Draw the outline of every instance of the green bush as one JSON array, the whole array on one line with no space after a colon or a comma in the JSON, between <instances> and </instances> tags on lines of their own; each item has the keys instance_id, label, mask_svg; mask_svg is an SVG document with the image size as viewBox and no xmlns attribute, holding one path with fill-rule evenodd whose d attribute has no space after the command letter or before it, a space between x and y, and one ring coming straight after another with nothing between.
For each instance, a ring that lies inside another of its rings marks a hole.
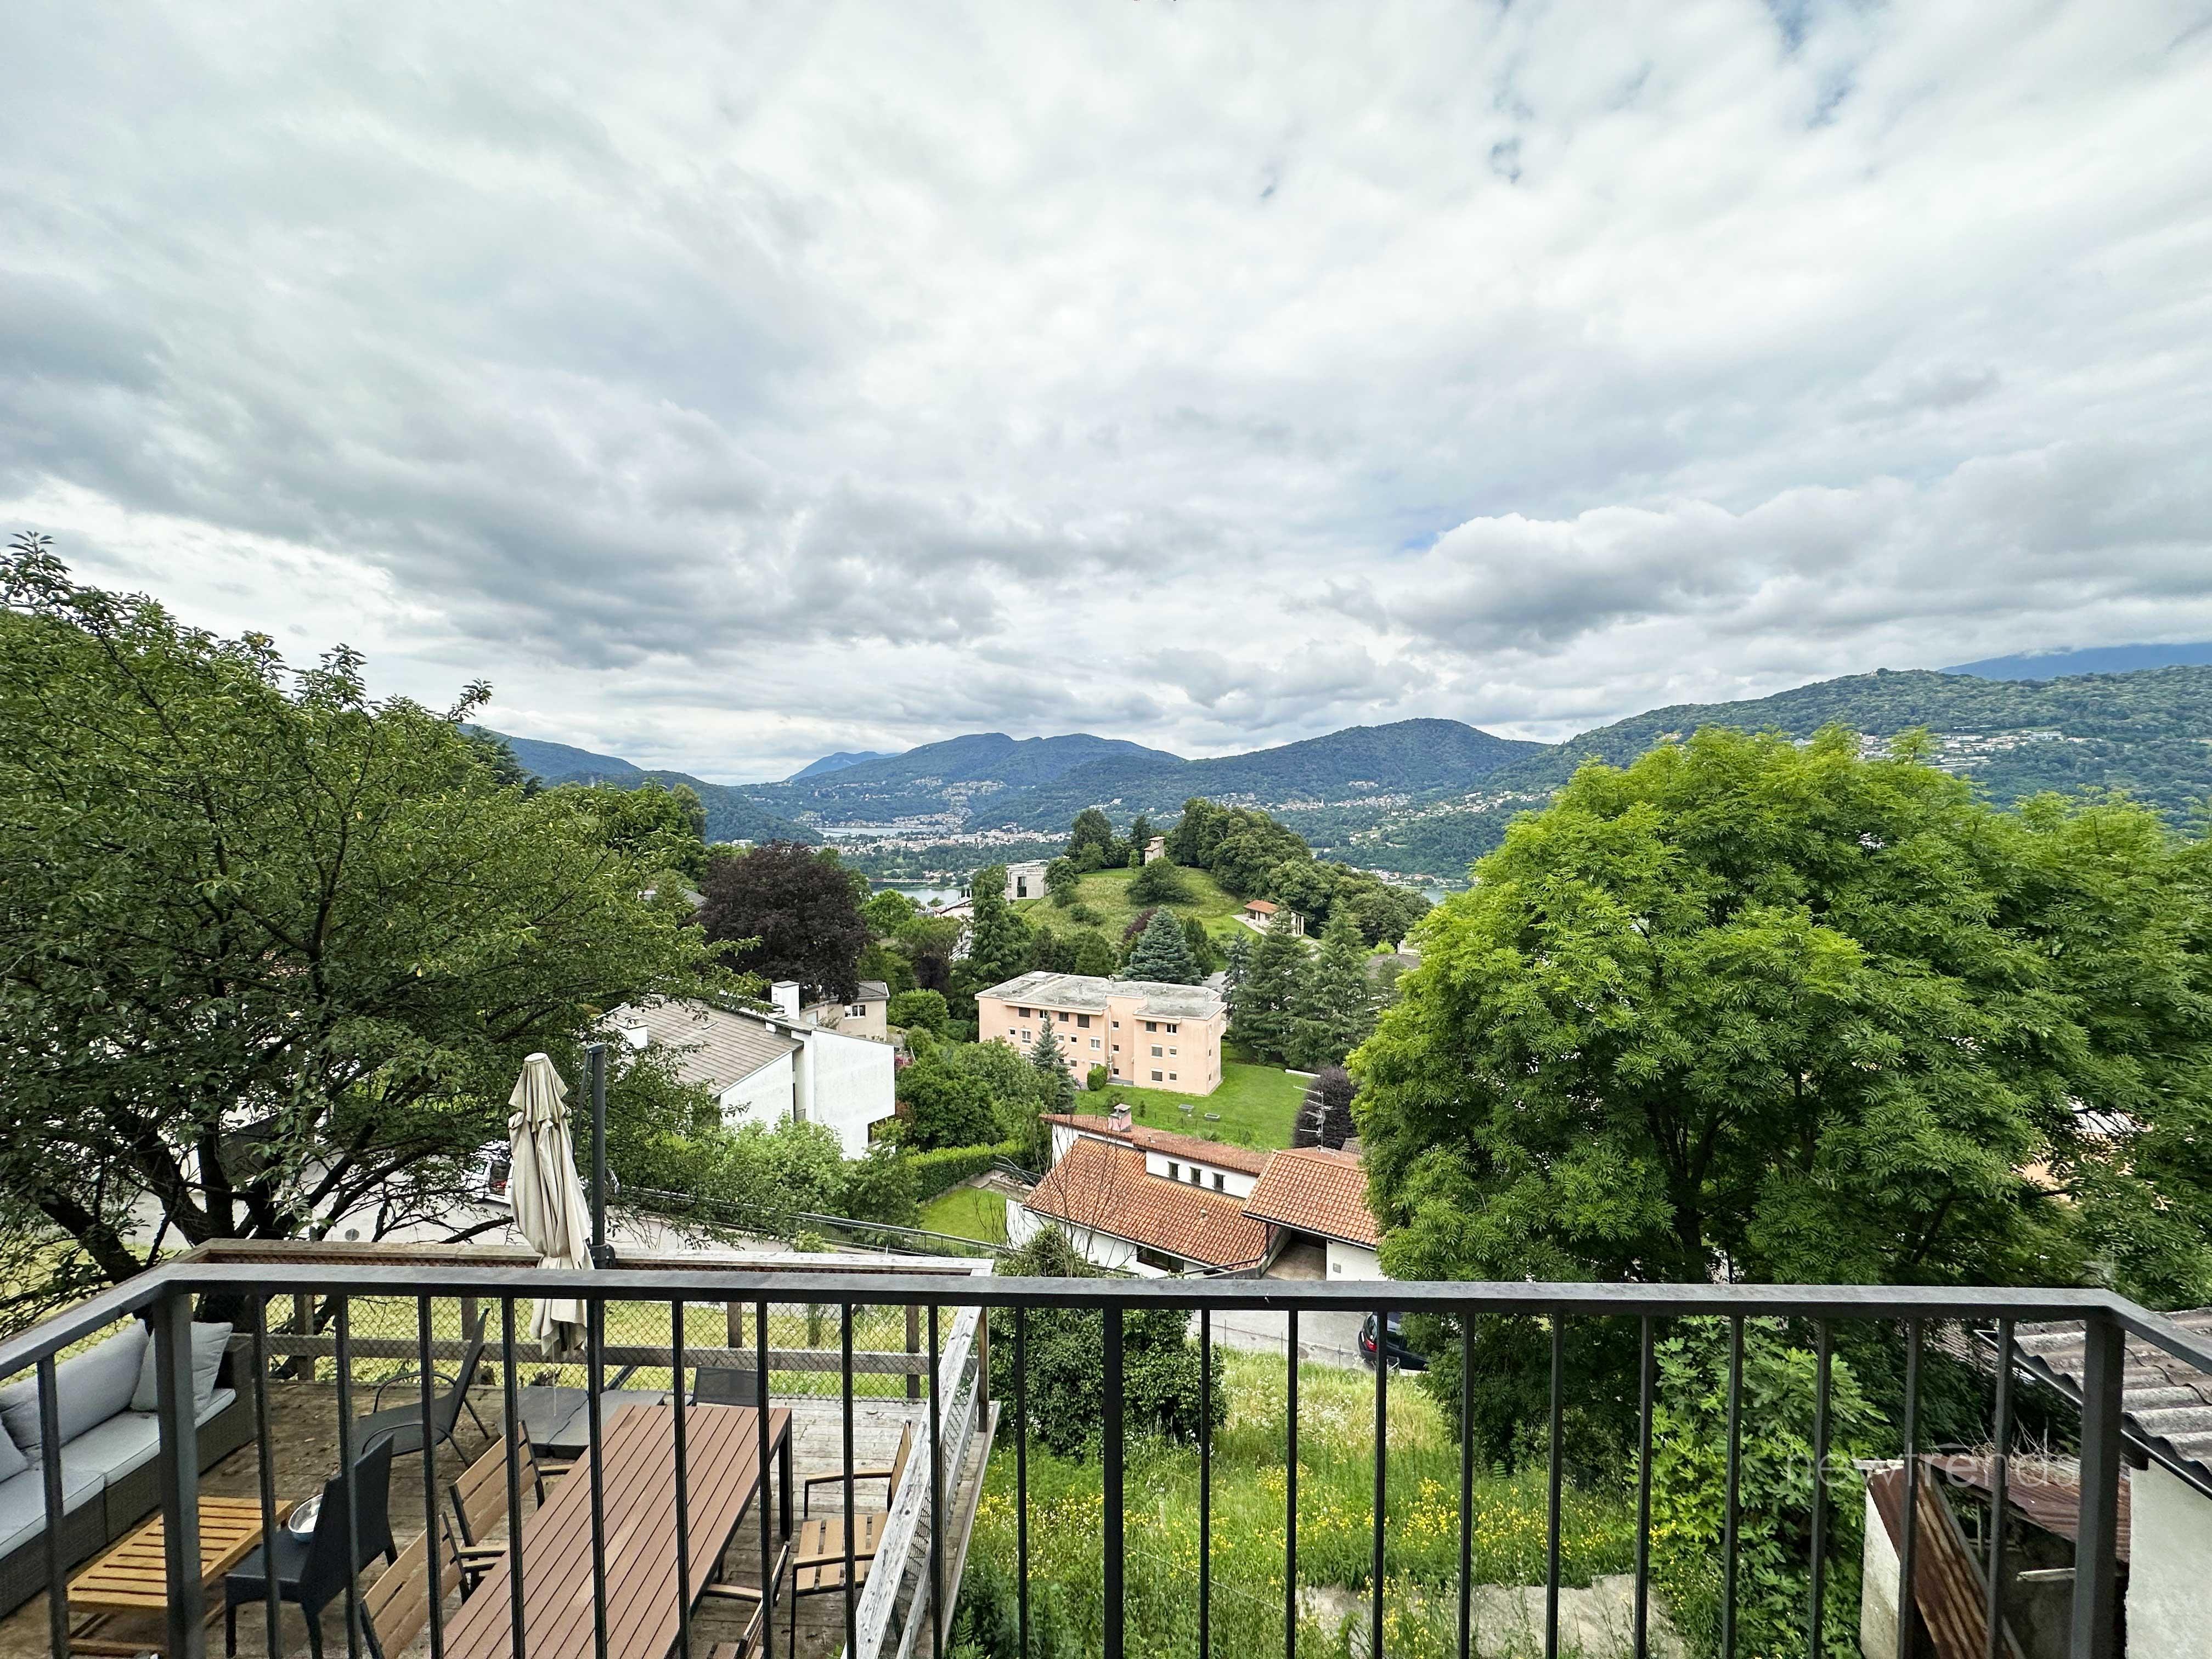
<instances>
[{"instance_id":1,"label":"green bush","mask_svg":"<svg viewBox=\"0 0 2212 1659\"><path fill-rule=\"evenodd\" d=\"M1103 920L1103 914L1095 907L1079 901L1069 907L1069 916L1078 923L1095 926Z\"/></svg>"},{"instance_id":2,"label":"green bush","mask_svg":"<svg viewBox=\"0 0 2212 1659\"><path fill-rule=\"evenodd\" d=\"M1108 1085L1110 1075L1108 1066L1102 1064L1090 1066L1085 1085L1090 1091L1103 1091Z\"/></svg>"},{"instance_id":3,"label":"green bush","mask_svg":"<svg viewBox=\"0 0 2212 1659\"><path fill-rule=\"evenodd\" d=\"M1736 1650L1748 1654L1802 1650L1814 1474L1811 1443L1817 1357L1790 1345L1778 1321L1747 1322L1743 1364ZM1717 1319L1683 1321L1680 1334L1661 1345L1653 1443L1653 1580L1667 1595L1678 1630L1697 1654L1717 1655L1724 1586L1719 1570L1726 1509L1727 1325ZM1829 1547L1823 1649L1829 1659L1856 1655L1863 1489L1851 1461L1869 1455L1883 1426L1849 1364L1837 1358L1832 1370L1830 1457L1826 1470Z\"/></svg>"},{"instance_id":4,"label":"green bush","mask_svg":"<svg viewBox=\"0 0 2212 1659\"><path fill-rule=\"evenodd\" d=\"M1194 896L1187 877L1173 864L1163 859L1143 866L1128 884L1127 893L1133 905L1186 904L1193 902Z\"/></svg>"},{"instance_id":5,"label":"green bush","mask_svg":"<svg viewBox=\"0 0 2212 1659\"><path fill-rule=\"evenodd\" d=\"M892 1026L908 1030L920 1028L942 1036L951 1023L949 1004L941 991L928 989L903 990L888 1001L887 1021Z\"/></svg>"},{"instance_id":6,"label":"green bush","mask_svg":"<svg viewBox=\"0 0 2212 1659\"><path fill-rule=\"evenodd\" d=\"M927 1201L958 1183L989 1169L995 1158L1003 1158L1018 1161L1023 1147L1019 1141L1007 1141L991 1145L944 1148L913 1154L903 1159L917 1203Z\"/></svg>"}]
</instances>

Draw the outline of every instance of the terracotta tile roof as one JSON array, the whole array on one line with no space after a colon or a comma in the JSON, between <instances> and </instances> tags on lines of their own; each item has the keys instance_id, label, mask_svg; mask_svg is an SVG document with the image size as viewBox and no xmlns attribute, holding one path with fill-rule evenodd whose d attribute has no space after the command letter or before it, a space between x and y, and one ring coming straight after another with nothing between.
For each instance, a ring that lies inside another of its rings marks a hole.
<instances>
[{"instance_id":1,"label":"terracotta tile roof","mask_svg":"<svg viewBox=\"0 0 2212 1659\"><path fill-rule=\"evenodd\" d=\"M1255 1263L1266 1254L1267 1229L1244 1214L1238 1200L1146 1173L1141 1151L1086 1136L1079 1137L1024 1200L1030 1211L1213 1267L1233 1267Z\"/></svg>"},{"instance_id":2,"label":"terracotta tile roof","mask_svg":"<svg viewBox=\"0 0 2212 1659\"><path fill-rule=\"evenodd\" d=\"M1045 1121L1072 1127L1085 1134L1111 1138L1113 1143L1126 1143L1158 1154L1257 1176L1261 1173L1269 1155L1262 1152L1176 1132L1133 1124L1126 1133L1109 1130L1103 1116L1071 1114L1043 1114Z\"/></svg>"},{"instance_id":3,"label":"terracotta tile roof","mask_svg":"<svg viewBox=\"0 0 2212 1659\"><path fill-rule=\"evenodd\" d=\"M2124 1341L2123 1406L2124 1431L2150 1456L2207 1494L2212 1494L2212 1376L2142 1339L2130 1336ZM2014 1332L2018 1358L2023 1369L2078 1401L2085 1362L2083 1327L2077 1322L2020 1324ZM2166 1316L2199 1339L2212 1338L2212 1308L2201 1308Z\"/></svg>"},{"instance_id":4,"label":"terracotta tile roof","mask_svg":"<svg viewBox=\"0 0 2212 1659\"><path fill-rule=\"evenodd\" d=\"M1244 1214L1256 1219L1374 1249L1379 1244L1379 1231L1366 1200L1366 1176L1358 1155L1315 1146L1278 1152L1270 1156L1252 1194L1243 1201Z\"/></svg>"},{"instance_id":5,"label":"terracotta tile roof","mask_svg":"<svg viewBox=\"0 0 2212 1659\"><path fill-rule=\"evenodd\" d=\"M1249 901L1243 908L1248 911L1267 914L1274 914L1278 908L1277 905L1272 902L1263 899L1256 898Z\"/></svg>"}]
</instances>

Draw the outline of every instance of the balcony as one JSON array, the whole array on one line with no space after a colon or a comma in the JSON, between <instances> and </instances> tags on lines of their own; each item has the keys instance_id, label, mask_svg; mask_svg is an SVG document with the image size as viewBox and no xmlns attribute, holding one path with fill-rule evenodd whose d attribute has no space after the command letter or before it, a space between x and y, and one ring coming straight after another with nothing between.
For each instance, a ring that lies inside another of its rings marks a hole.
<instances>
[{"instance_id":1,"label":"balcony","mask_svg":"<svg viewBox=\"0 0 2212 1659\"><path fill-rule=\"evenodd\" d=\"M736 1264L645 1260L594 1273L548 1273L496 1252L319 1248L207 1253L171 1263L0 1346L10 1434L35 1410L37 1506L6 1543L0 1652L202 1653L229 1637L238 1651L469 1659L749 1659L770 1653L943 1659L954 1632L969 1572L1011 1586L1009 1650L1034 1653L1042 1600L1070 1610L1079 1651L1323 1654L1677 1651L1652 1574L1656 1352L1678 1321L1715 1321L1728 1346L1724 1423L1708 1449L1727 1486L1711 1571L1721 1592L1713 1650L1730 1654L1766 1538L1745 1516L1745 1331L1787 1320L1817 1344L1802 1611L1790 1652L1828 1628L1832 1529L1869 1515L1869 1590L1847 1622L1874 1655L2121 1654L2128 1463L2175 1455L2127 1412L2147 1366L2212 1372L2207 1335L2098 1291L1006 1279L963 1261L829 1272L791 1258ZM1413 1386L1388 1366L1346 1376L1276 1365L1281 1407L1267 1514L1215 1510L1224 1427L1202 1389L1195 1448L1168 1455L1133 1439L1124 1421L1124 1319L1166 1309L1187 1317L1210 1367L1231 1358L1215 1330L1280 1320L1292 1350L1308 1326L1379 1314L1522 1321L1552 1355L1547 1414L1530 1425L1531 1568L1516 1583L1482 1580L1474 1440L1422 1448L1419 1480L1391 1446L1395 1391ZM1620 1470L1620 1623L1601 1643L1581 1615L1579 1494L1567 1469L1567 1336L1586 1324L1623 1352L1638 1384L1634 1467ZM1029 1385L1031 1327L1070 1309L1103 1313L1095 1488L1037 1498ZM1900 1443L1916 1482L1832 1455L1831 1338L1869 1325L1898 1332L1905 1359ZM1996 1352L1985 1455L1938 1458L1919 1427L1923 1354ZM2018 1389L2063 1394L2079 1438L2061 1505L2014 1451ZM96 1473L85 1415L143 1372L147 1447ZM583 1304L580 1342L549 1358L527 1334L530 1304L550 1294ZM2002 1518L2025 1513L2071 1533L2063 1563L2020 1555ZM1944 1483L1979 1492L2000 1524L1967 1537L1941 1493ZM1318 1471L1370 1461L1372 1498L1352 1515ZM1158 1547L1171 1510L1158 1480L1188 1480L1196 1501L1186 1540ZM325 1490L337 1519L294 1522L295 1506ZM2152 1516L2138 1502L2132 1559L2144 1577ZM2185 1565L2212 1534L2160 1540ZM86 1368L88 1345L121 1331L125 1346ZM2146 1621L2135 1651L2162 1655ZM1324 1548L1334 1584L1313 1583Z\"/></svg>"}]
</instances>

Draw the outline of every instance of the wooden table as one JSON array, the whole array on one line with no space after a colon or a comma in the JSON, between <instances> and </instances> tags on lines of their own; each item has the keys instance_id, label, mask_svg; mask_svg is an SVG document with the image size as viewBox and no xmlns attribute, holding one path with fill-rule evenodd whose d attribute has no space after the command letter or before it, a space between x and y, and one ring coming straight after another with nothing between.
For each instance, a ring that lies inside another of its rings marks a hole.
<instances>
[{"instance_id":1,"label":"wooden table","mask_svg":"<svg viewBox=\"0 0 2212 1659\"><path fill-rule=\"evenodd\" d=\"M609 1659L665 1659L678 1633L673 1406L637 1407L622 1412L605 1424L601 1456ZM594 1646L590 1469L580 1462L522 1522L522 1583L527 1659L592 1659ZM685 1417L690 1584L694 1604L755 1498L766 1492L758 1408L693 1404ZM513 1659L512 1562L503 1559L469 1596L445 1626L447 1659ZM788 1410L769 1413L769 1450L779 1460L780 1531L788 1536L791 1525L792 1453Z\"/></svg>"},{"instance_id":2,"label":"wooden table","mask_svg":"<svg viewBox=\"0 0 2212 1659\"><path fill-rule=\"evenodd\" d=\"M158 1514L121 1540L70 1582L67 1592L72 1652L107 1656L132 1656L165 1650L167 1596L164 1523ZM202 1587L210 1627L223 1612L223 1577L254 1548L261 1538L261 1510L258 1500L203 1496L198 1504ZM276 1508L280 1525L294 1506L287 1501Z\"/></svg>"}]
</instances>

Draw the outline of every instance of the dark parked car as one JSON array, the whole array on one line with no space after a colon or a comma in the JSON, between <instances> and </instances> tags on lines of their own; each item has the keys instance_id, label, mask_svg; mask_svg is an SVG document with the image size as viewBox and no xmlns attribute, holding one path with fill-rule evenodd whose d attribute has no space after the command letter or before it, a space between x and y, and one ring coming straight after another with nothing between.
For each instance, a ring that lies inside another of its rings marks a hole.
<instances>
[{"instance_id":1,"label":"dark parked car","mask_svg":"<svg viewBox=\"0 0 2212 1659\"><path fill-rule=\"evenodd\" d=\"M1427 1370L1428 1362L1424 1355L1407 1345L1402 1334L1402 1315L1394 1312L1388 1315L1387 1360L1393 1370L1416 1371ZM1371 1366L1376 1362L1377 1316L1370 1313L1363 1322L1358 1337L1359 1350L1364 1361Z\"/></svg>"}]
</instances>

